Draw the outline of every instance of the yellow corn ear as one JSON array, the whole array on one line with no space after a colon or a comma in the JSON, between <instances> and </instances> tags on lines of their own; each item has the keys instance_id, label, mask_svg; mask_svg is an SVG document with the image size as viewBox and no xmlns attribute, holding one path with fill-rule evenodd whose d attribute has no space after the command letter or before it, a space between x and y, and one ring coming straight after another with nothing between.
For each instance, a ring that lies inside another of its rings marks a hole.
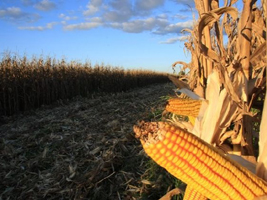
<instances>
[{"instance_id":1,"label":"yellow corn ear","mask_svg":"<svg viewBox=\"0 0 267 200\"><path fill-rule=\"evenodd\" d=\"M199 112L202 102L202 100L185 99L181 98L171 98L173 99L169 99L167 104L166 106L166 110L175 114L180 115L196 117L198 116Z\"/></svg>"},{"instance_id":2,"label":"yellow corn ear","mask_svg":"<svg viewBox=\"0 0 267 200\"><path fill-rule=\"evenodd\" d=\"M184 196L183 200L207 200L207 198L205 196L198 192L194 189L191 186L187 185Z\"/></svg>"},{"instance_id":3,"label":"yellow corn ear","mask_svg":"<svg viewBox=\"0 0 267 200\"><path fill-rule=\"evenodd\" d=\"M138 126L134 126L134 131L139 138L146 153L158 164L164 168L177 178L179 179L207 198L213 200L251 200L255 197L261 196L267 194L267 183L248 170L236 163L226 156L220 153L217 149L188 132L167 122L141 122Z\"/></svg>"}]
</instances>

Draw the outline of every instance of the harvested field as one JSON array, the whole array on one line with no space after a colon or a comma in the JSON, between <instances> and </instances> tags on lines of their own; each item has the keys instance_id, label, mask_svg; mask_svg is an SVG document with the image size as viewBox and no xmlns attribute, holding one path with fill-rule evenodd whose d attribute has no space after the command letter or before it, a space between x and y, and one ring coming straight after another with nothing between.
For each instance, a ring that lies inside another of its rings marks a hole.
<instances>
[{"instance_id":1,"label":"harvested field","mask_svg":"<svg viewBox=\"0 0 267 200\"><path fill-rule=\"evenodd\" d=\"M161 117L161 110L164 109L166 95L173 95L174 86L170 84L158 84L155 85L122 93L97 96L91 99L79 98L66 103L59 102L55 105L43 108L26 114L4 119L4 123L0 127L1 138L0 143L0 199L127 199L141 199L148 181L142 181L142 177L147 169L147 159L138 140L134 138L132 127L138 120L143 119L148 120Z\"/></svg>"}]
</instances>

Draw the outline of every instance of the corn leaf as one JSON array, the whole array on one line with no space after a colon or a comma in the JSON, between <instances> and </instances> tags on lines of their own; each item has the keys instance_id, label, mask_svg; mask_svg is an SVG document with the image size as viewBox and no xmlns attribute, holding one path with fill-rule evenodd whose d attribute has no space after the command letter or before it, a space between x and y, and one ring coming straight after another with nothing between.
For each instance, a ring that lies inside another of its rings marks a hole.
<instances>
[{"instance_id":1,"label":"corn leaf","mask_svg":"<svg viewBox=\"0 0 267 200\"><path fill-rule=\"evenodd\" d=\"M207 86L206 95L206 100L208 100L208 105L205 111L202 119L196 119L196 126L198 127L193 130L194 134L200 136L200 138L211 144L217 144L218 146L223 143L222 138L227 139L222 136L226 132L226 128L230 126L231 122L239 118L241 111L237 103L233 103L233 98L225 88L222 89L222 82L220 81L220 77L218 71L214 71L209 77ZM239 87L242 87L243 83L241 81ZM236 87L233 92L239 89L236 85Z\"/></svg>"},{"instance_id":2,"label":"corn leaf","mask_svg":"<svg viewBox=\"0 0 267 200\"><path fill-rule=\"evenodd\" d=\"M221 8L215 9L207 13L203 14L203 16L202 16L198 26L198 38L202 38L202 33L205 27L208 26L210 27L211 26L216 22L218 21L222 14L226 13L232 16L233 19L236 19L238 15L238 10L232 7L223 7ZM215 51L214 51L210 49L199 40L199 45L202 52L208 59L213 61L219 63L221 60Z\"/></svg>"}]
</instances>

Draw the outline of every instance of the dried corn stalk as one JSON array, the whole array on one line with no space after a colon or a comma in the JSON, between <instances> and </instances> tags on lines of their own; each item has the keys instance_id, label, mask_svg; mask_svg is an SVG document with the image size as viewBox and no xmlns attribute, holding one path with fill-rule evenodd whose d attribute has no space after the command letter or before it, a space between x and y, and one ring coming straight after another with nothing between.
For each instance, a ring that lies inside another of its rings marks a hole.
<instances>
[{"instance_id":1,"label":"dried corn stalk","mask_svg":"<svg viewBox=\"0 0 267 200\"><path fill-rule=\"evenodd\" d=\"M262 0L262 10L255 5L256 1L250 0L243 1L243 9L240 13L232 6L237 1L226 1L221 8L218 1L202 1L195 1L196 7L199 13L199 19L194 25L193 30L185 30L191 33L191 37L185 45L192 55L192 59L191 63L183 64L189 71L187 75L183 77L187 82L191 90L208 101L207 109L203 117L196 120L193 132L209 143L218 147L224 145L226 140L230 138L233 143L229 153L235 153L243 156L251 161L256 161L252 140L253 122L254 114L250 111L255 108L262 110L265 95L266 69L266 13L266 1ZM212 61L212 71L207 66L207 60ZM227 34L227 42L223 41L223 31ZM211 47L205 39L211 37Z\"/></svg>"}]
</instances>

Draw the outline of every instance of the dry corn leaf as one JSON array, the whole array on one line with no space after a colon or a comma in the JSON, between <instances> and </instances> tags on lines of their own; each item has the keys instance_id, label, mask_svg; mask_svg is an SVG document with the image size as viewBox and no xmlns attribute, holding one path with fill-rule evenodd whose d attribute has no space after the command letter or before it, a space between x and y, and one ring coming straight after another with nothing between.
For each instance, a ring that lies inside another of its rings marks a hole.
<instances>
[{"instance_id":1,"label":"dry corn leaf","mask_svg":"<svg viewBox=\"0 0 267 200\"><path fill-rule=\"evenodd\" d=\"M198 95L190 90L186 88L183 88L179 90L178 91L185 94L192 99L199 100L204 99L202 98Z\"/></svg>"},{"instance_id":2,"label":"dry corn leaf","mask_svg":"<svg viewBox=\"0 0 267 200\"><path fill-rule=\"evenodd\" d=\"M266 55L266 42L262 43L260 46L259 45L253 53L250 58L250 61L253 66L256 66L258 62L261 62L259 61L264 60L264 56Z\"/></svg>"},{"instance_id":3,"label":"dry corn leaf","mask_svg":"<svg viewBox=\"0 0 267 200\"><path fill-rule=\"evenodd\" d=\"M170 75L168 75L168 77L173 83L176 87L180 89L185 88L190 89L189 85L186 83L180 80L174 76Z\"/></svg>"},{"instance_id":4,"label":"dry corn leaf","mask_svg":"<svg viewBox=\"0 0 267 200\"><path fill-rule=\"evenodd\" d=\"M146 179L140 181L142 182L142 183L146 185L152 185L152 182L148 180L144 180Z\"/></svg>"},{"instance_id":5,"label":"dry corn leaf","mask_svg":"<svg viewBox=\"0 0 267 200\"><path fill-rule=\"evenodd\" d=\"M259 36L264 39L266 38L266 32L263 28L263 27L258 25L258 24L253 23L252 26L252 31L258 36Z\"/></svg>"},{"instance_id":6,"label":"dry corn leaf","mask_svg":"<svg viewBox=\"0 0 267 200\"><path fill-rule=\"evenodd\" d=\"M238 15L238 10L232 7L223 7L221 8L215 9L207 13L203 14L203 16L202 16L198 26L198 38L202 38L202 33L205 27L207 26L211 27L213 24L214 23L218 21L222 14L226 13L232 16L233 19L236 19ZM214 50L210 49L199 40L200 49L205 56L207 56L207 59L209 59L219 63L221 60L218 55Z\"/></svg>"},{"instance_id":7,"label":"dry corn leaf","mask_svg":"<svg viewBox=\"0 0 267 200\"><path fill-rule=\"evenodd\" d=\"M196 121L197 125L198 123L198 128L194 128L194 134L199 136L203 140L211 144L219 144L223 142L219 140L222 138L222 134L226 132L227 127L229 127L232 121L237 118L239 109L238 110L237 104L233 103L232 99L226 89L221 89L222 84L221 84L218 71L214 71L210 76L209 75L206 93L206 98L209 102L204 114L203 118L198 122Z\"/></svg>"},{"instance_id":8,"label":"dry corn leaf","mask_svg":"<svg viewBox=\"0 0 267 200\"><path fill-rule=\"evenodd\" d=\"M178 188L176 188L172 190L167 193L162 197L158 200L171 200L174 195L177 195L183 192Z\"/></svg>"}]
</instances>

